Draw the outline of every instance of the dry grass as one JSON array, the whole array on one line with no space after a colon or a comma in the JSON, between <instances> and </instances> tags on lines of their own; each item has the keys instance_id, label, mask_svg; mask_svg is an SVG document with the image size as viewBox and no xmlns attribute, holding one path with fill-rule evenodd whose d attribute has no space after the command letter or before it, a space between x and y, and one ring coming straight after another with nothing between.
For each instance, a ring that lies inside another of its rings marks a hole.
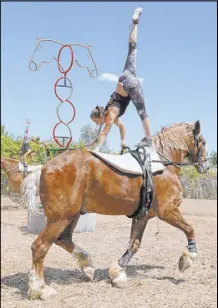
<instances>
[{"instance_id":1,"label":"dry grass","mask_svg":"<svg viewBox=\"0 0 218 308\"><path fill-rule=\"evenodd\" d=\"M217 173L211 174L213 173L208 173L204 175L199 174L198 175L196 171L196 174L184 174L181 177L181 181L183 188L183 197L186 198L199 199L216 200L217 198Z\"/></svg>"}]
</instances>

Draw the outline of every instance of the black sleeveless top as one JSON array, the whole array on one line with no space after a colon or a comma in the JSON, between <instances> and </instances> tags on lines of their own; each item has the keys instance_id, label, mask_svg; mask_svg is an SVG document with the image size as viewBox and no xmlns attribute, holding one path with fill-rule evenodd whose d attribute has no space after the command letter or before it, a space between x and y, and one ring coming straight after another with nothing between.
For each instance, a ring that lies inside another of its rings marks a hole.
<instances>
[{"instance_id":1,"label":"black sleeveless top","mask_svg":"<svg viewBox=\"0 0 218 308\"><path fill-rule=\"evenodd\" d=\"M129 95L128 97L124 97L117 93L118 92L113 92L109 101L105 108L105 110L106 112L109 107L113 106L117 107L119 109L119 113L117 117L118 118L122 116L125 112L125 111L129 104L131 99L130 99Z\"/></svg>"}]
</instances>

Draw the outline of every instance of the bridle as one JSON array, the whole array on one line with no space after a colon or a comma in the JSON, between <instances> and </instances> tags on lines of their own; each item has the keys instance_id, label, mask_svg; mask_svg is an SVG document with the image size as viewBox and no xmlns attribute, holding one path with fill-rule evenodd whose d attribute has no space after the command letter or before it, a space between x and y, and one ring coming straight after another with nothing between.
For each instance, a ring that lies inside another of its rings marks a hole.
<instances>
[{"instance_id":1,"label":"bridle","mask_svg":"<svg viewBox=\"0 0 218 308\"><path fill-rule=\"evenodd\" d=\"M201 154L199 144L199 136L200 135L196 134L194 136L194 144L197 149L197 153L196 156L197 160L192 163L194 164L199 164L201 160L202 155Z\"/></svg>"},{"instance_id":2,"label":"bridle","mask_svg":"<svg viewBox=\"0 0 218 308\"><path fill-rule=\"evenodd\" d=\"M14 167L4 172L9 173L11 173L12 171L16 172L13 170L18 169L19 165L19 164L18 162L17 166Z\"/></svg>"},{"instance_id":3,"label":"bridle","mask_svg":"<svg viewBox=\"0 0 218 308\"><path fill-rule=\"evenodd\" d=\"M200 165L200 162L204 162L208 160L209 159L206 159L202 161L201 156L202 158L202 156L199 145L199 139L200 135L194 132L194 144L197 149L196 158L196 160L195 161L183 162L173 162L166 157L161 153L157 151L158 154L166 160L167 161L162 161L152 160L152 162L160 162L166 166L173 165L178 168L183 167L181 166L199 165ZM191 152L188 152L187 156L185 156L189 159L192 155Z\"/></svg>"}]
</instances>

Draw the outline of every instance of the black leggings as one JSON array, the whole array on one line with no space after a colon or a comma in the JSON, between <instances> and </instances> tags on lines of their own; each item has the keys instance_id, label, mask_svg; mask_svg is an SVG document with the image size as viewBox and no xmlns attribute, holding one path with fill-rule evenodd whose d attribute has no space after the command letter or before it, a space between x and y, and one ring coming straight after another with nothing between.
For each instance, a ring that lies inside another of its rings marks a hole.
<instances>
[{"instance_id":1,"label":"black leggings","mask_svg":"<svg viewBox=\"0 0 218 308\"><path fill-rule=\"evenodd\" d=\"M144 100L143 90L139 81L136 77L136 56L137 52L136 43L129 43L129 49L127 58L125 66L123 73L124 74L120 76L119 80L123 85L124 89L129 95L129 96L134 104L140 117L142 121L146 118L148 117L146 111Z\"/></svg>"}]
</instances>

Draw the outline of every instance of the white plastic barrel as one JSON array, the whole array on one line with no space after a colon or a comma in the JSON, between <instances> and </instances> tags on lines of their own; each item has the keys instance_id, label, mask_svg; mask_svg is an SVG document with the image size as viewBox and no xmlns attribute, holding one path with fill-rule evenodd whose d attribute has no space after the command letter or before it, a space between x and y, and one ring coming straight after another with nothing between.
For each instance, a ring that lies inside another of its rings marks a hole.
<instances>
[{"instance_id":1,"label":"white plastic barrel","mask_svg":"<svg viewBox=\"0 0 218 308\"><path fill-rule=\"evenodd\" d=\"M81 215L76 226L74 230L74 232L78 233L81 232L93 232L95 230L96 222L96 214L94 213L88 213L84 215Z\"/></svg>"},{"instance_id":2,"label":"white plastic barrel","mask_svg":"<svg viewBox=\"0 0 218 308\"><path fill-rule=\"evenodd\" d=\"M78 233L83 232L93 232L95 231L96 221L96 214L91 213L87 213L89 214L81 215L80 217L77 224L75 230L74 228L74 232ZM46 224L46 218L43 211L41 215L35 215L28 211L27 228L28 232L31 233L35 233L39 234L42 231Z\"/></svg>"}]
</instances>

